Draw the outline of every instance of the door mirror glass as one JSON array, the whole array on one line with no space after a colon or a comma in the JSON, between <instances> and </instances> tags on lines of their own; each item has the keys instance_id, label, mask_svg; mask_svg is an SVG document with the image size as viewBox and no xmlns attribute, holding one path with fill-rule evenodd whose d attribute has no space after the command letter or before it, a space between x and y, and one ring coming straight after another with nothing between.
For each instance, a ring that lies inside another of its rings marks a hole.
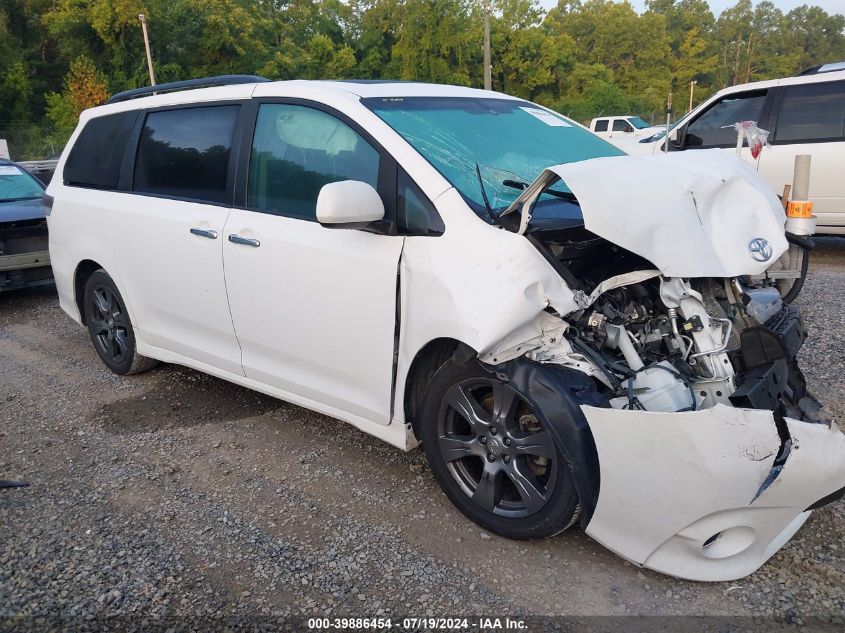
<instances>
[{"instance_id":1,"label":"door mirror glass","mask_svg":"<svg viewBox=\"0 0 845 633\"><path fill-rule=\"evenodd\" d=\"M336 226L341 225L350 228L357 228L383 219L385 211L383 203L377 191L369 184L361 181L345 180L324 185L319 192L316 203L316 212L317 220L322 224Z\"/></svg>"}]
</instances>

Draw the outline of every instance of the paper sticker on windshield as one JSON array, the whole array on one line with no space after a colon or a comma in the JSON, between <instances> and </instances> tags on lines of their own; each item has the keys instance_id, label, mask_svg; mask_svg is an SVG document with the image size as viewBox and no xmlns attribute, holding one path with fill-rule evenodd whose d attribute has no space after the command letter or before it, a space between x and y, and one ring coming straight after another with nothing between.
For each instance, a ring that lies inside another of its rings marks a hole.
<instances>
[{"instance_id":1,"label":"paper sticker on windshield","mask_svg":"<svg viewBox=\"0 0 845 633\"><path fill-rule=\"evenodd\" d=\"M555 127L571 127L571 125L562 119L549 112L538 108L524 107L520 107L520 109L533 116L547 125Z\"/></svg>"},{"instance_id":2,"label":"paper sticker on windshield","mask_svg":"<svg viewBox=\"0 0 845 633\"><path fill-rule=\"evenodd\" d=\"M11 165L0 165L0 176L17 176L23 173L18 167Z\"/></svg>"}]
</instances>

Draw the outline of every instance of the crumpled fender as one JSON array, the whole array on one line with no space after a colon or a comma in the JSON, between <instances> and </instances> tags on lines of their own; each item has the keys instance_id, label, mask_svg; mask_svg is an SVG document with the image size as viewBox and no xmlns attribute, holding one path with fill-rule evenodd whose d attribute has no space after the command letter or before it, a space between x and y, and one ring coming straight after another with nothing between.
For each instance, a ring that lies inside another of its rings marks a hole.
<instances>
[{"instance_id":1,"label":"crumpled fender","mask_svg":"<svg viewBox=\"0 0 845 633\"><path fill-rule=\"evenodd\" d=\"M769 478L782 443L771 411L733 408L721 404L707 410L667 413L582 407L596 445L600 469L601 489L594 514L586 527L586 533L622 557L653 570L691 580L722 581L744 577L759 568L801 527L815 503L833 496L845 486L845 436L835 426L785 419L791 437L789 453L777 477Z\"/></svg>"},{"instance_id":2,"label":"crumpled fender","mask_svg":"<svg viewBox=\"0 0 845 633\"><path fill-rule=\"evenodd\" d=\"M488 365L479 361L479 365L493 377L503 381L521 393L531 405L540 421L553 435L564 457L570 465L573 481L581 503L581 526L586 526L592 516L599 496L600 478L598 457L594 440L586 417L580 405L606 406L606 399L598 393L594 380L580 372L551 364L540 364L521 357L498 365Z\"/></svg>"}]
</instances>

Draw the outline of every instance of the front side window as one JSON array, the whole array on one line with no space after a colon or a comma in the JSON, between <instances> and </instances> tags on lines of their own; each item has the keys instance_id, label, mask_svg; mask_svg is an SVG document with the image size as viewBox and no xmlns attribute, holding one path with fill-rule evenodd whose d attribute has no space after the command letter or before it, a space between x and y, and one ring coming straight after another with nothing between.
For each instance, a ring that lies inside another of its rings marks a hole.
<instances>
[{"instance_id":1,"label":"front side window","mask_svg":"<svg viewBox=\"0 0 845 633\"><path fill-rule=\"evenodd\" d=\"M131 132L137 116L137 111L128 111L120 113L93 118L89 120L79 135L67 158L63 173L63 181L69 185L105 189L117 189L121 166Z\"/></svg>"},{"instance_id":2,"label":"front side window","mask_svg":"<svg viewBox=\"0 0 845 633\"><path fill-rule=\"evenodd\" d=\"M140 138L134 170L134 191L165 196L220 203L227 202L227 177L233 138L240 105L194 107L148 113Z\"/></svg>"},{"instance_id":3,"label":"front side window","mask_svg":"<svg viewBox=\"0 0 845 633\"><path fill-rule=\"evenodd\" d=\"M462 97L379 97L362 99L363 103L397 132L438 170L464 197L478 214L486 219L510 205L524 188L541 174L546 167L598 157L625 155L622 151L565 118L529 102L513 99ZM554 186L566 192L563 182ZM492 213L487 211L488 202Z\"/></svg>"},{"instance_id":4,"label":"front side window","mask_svg":"<svg viewBox=\"0 0 845 633\"><path fill-rule=\"evenodd\" d=\"M0 203L37 199L41 199L43 192L43 187L37 179L20 168L16 165L4 164L0 163Z\"/></svg>"},{"instance_id":5,"label":"front side window","mask_svg":"<svg viewBox=\"0 0 845 633\"><path fill-rule=\"evenodd\" d=\"M775 141L781 143L826 140L845 140L845 81L790 86L786 88L776 123Z\"/></svg>"},{"instance_id":6,"label":"front side window","mask_svg":"<svg viewBox=\"0 0 845 633\"><path fill-rule=\"evenodd\" d=\"M742 121L753 121L759 123L762 114L767 92L763 90L743 93L727 96L717 102L688 125L685 140L685 146L703 148L710 147L729 146L737 142L737 131L732 127L736 123Z\"/></svg>"},{"instance_id":7,"label":"front side window","mask_svg":"<svg viewBox=\"0 0 845 633\"><path fill-rule=\"evenodd\" d=\"M316 202L320 190L325 184L346 180L363 181L377 188L379 168L379 152L349 126L330 114L305 106L282 104L262 104L259 108L250 157L247 196L247 206L252 209L310 220L316 219Z\"/></svg>"},{"instance_id":8,"label":"front side window","mask_svg":"<svg viewBox=\"0 0 845 633\"><path fill-rule=\"evenodd\" d=\"M615 120L613 123L613 131L626 132L632 132L633 130L632 126L624 120Z\"/></svg>"}]
</instances>

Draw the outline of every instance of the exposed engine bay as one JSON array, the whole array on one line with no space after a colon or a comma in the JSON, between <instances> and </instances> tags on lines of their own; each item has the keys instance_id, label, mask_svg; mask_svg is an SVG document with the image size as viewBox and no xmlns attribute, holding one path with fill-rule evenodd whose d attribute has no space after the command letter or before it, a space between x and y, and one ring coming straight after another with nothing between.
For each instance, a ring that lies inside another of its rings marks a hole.
<instances>
[{"instance_id":1,"label":"exposed engine bay","mask_svg":"<svg viewBox=\"0 0 845 633\"><path fill-rule=\"evenodd\" d=\"M776 288L751 289L743 285L741 278L690 280L664 277L644 259L592 234L582 227L533 232L530 237L581 296L583 308L569 315L559 315L566 324L556 347L532 350L529 354L535 361L567 364L590 374L604 385L612 408L666 412L693 411L721 404L770 410L799 419L816 414L818 406L806 391L806 385L795 358L806 335L797 309L782 302Z\"/></svg>"}]
</instances>

